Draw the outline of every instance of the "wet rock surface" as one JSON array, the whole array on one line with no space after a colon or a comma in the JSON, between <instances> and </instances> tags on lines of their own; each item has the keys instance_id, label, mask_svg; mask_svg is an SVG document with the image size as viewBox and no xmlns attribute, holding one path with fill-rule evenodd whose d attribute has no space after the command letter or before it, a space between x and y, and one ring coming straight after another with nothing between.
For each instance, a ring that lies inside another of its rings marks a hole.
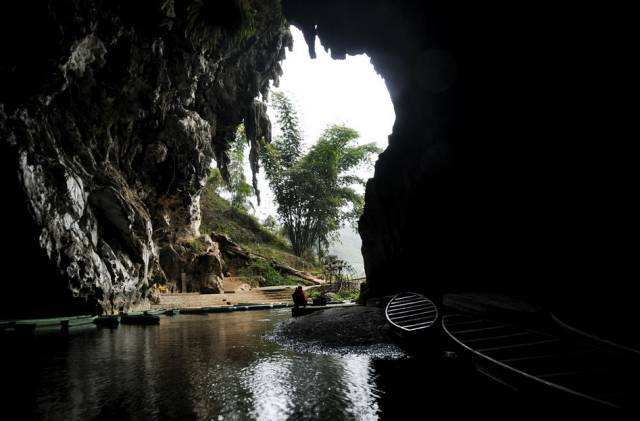
<instances>
[{"instance_id":1,"label":"wet rock surface","mask_svg":"<svg viewBox=\"0 0 640 421\"><path fill-rule=\"evenodd\" d=\"M343 347L380 344L391 344L395 342L391 329L384 316L382 309L376 307L358 306L337 308L318 311L308 315L292 318L280 323L277 331L279 336L286 339L335 347Z\"/></svg>"},{"instance_id":2,"label":"wet rock surface","mask_svg":"<svg viewBox=\"0 0 640 421\"><path fill-rule=\"evenodd\" d=\"M43 293L37 309L48 299L59 306L50 312L86 311L117 312L145 302L150 284L158 281L179 284L181 272L188 272L189 289L218 288L222 273L219 253L211 250L190 250L180 245L197 239L200 221L199 197L214 157L224 173L227 149L237 125L250 117L250 136L254 150L259 139L271 135L263 104L254 100L261 93L266 96L269 80L277 80L281 70L278 63L291 39L277 1L215 2L182 1L142 2L92 0L61 2L30 1L0 5L0 50L3 56L0 66L0 135L1 161L10 211L11 233L20 234L15 243L3 243L2 255L12 266L1 312L10 312L11 295ZM191 267L179 268L184 261L192 262ZM56 291L55 298L44 292ZM29 303L20 310L28 313Z\"/></svg>"}]
</instances>

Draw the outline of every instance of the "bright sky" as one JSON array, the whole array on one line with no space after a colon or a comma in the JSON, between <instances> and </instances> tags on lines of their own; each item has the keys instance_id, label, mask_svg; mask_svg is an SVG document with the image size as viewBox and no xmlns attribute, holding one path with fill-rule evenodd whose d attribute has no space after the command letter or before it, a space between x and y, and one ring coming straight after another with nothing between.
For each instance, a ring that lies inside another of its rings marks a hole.
<instances>
[{"instance_id":1,"label":"bright sky","mask_svg":"<svg viewBox=\"0 0 640 421\"><path fill-rule=\"evenodd\" d=\"M384 81L375 71L367 55L347 56L345 60L333 60L316 38L317 59L311 59L301 31L291 26L294 43L292 51L287 51L286 59L282 63L283 73L279 88L271 87L283 91L294 103L298 112L305 147L308 148L315 143L325 128L333 124L343 124L357 130L360 134L360 143L374 142L382 149L386 149L395 119L395 114L391 100ZM359 235L348 228L341 230L342 244L336 244L331 252L348 261L356 267L357 272L361 272L362 260L359 249ZM263 171L261 171L258 179L262 202L259 208L254 200L255 214L261 221L269 215L276 215L276 208ZM270 108L269 112L273 127L274 139L279 132L275 113ZM357 172L365 179L373 177L373 166ZM249 167L246 163L247 179L251 179Z\"/></svg>"}]
</instances>

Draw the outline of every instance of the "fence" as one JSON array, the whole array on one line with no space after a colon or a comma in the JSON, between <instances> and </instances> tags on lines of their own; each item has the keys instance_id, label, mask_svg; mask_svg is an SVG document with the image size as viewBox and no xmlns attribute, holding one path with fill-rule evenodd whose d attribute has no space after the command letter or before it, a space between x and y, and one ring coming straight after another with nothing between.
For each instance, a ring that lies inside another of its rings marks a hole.
<instances>
[{"instance_id":1,"label":"fence","mask_svg":"<svg viewBox=\"0 0 640 421\"><path fill-rule=\"evenodd\" d=\"M348 280L340 280L333 283L335 291L348 292L354 292L360 290L360 285L364 282L366 282L366 277L356 278Z\"/></svg>"}]
</instances>

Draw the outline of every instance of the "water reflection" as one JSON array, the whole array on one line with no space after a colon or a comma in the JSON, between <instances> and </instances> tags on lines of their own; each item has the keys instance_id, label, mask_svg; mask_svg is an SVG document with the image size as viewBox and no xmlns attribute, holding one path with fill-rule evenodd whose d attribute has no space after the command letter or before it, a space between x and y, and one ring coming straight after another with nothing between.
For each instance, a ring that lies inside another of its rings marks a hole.
<instances>
[{"instance_id":1,"label":"water reflection","mask_svg":"<svg viewBox=\"0 0 640 421\"><path fill-rule=\"evenodd\" d=\"M328 419L332 417L366 420L377 419L378 413L377 397L370 357L365 355L350 354L345 356L327 355L289 355L287 359L280 355L257 361L242 372L242 383L251 393L253 405L250 415L257 420L281 420L292 416L297 419Z\"/></svg>"},{"instance_id":2,"label":"water reflection","mask_svg":"<svg viewBox=\"0 0 640 421\"><path fill-rule=\"evenodd\" d=\"M301 352L265 339L275 323L289 317L289 310L163 318L160 327L122 326L116 330L96 330L69 338L37 337L25 342L3 342L2 369L15 384L15 388L3 396L6 401L5 408L22 410L26 418L69 419L133 418L140 419L245 419L268 420L291 419L377 419L380 413L379 398L384 392L376 387L376 376L370 356L357 353L346 354Z\"/></svg>"},{"instance_id":3,"label":"water reflection","mask_svg":"<svg viewBox=\"0 0 640 421\"><path fill-rule=\"evenodd\" d=\"M353 354L341 359L344 370L343 378L347 381L347 394L348 400L351 404L345 409L357 419L369 420L376 419L379 411L377 400L379 396L375 387L375 374L371 365L371 358L367 355L356 355Z\"/></svg>"},{"instance_id":4,"label":"water reflection","mask_svg":"<svg viewBox=\"0 0 640 421\"><path fill-rule=\"evenodd\" d=\"M291 359L273 358L258 361L242 373L242 383L250 392L254 403L249 415L258 420L276 420L285 419L295 408L293 392L291 386L288 382L291 376L291 369L292 363Z\"/></svg>"}]
</instances>

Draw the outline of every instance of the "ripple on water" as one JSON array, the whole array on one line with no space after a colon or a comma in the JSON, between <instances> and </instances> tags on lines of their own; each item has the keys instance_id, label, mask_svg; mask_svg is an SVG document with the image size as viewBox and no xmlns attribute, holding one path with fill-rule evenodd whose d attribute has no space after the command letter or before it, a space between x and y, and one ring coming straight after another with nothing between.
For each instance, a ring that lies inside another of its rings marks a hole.
<instances>
[{"instance_id":1,"label":"ripple on water","mask_svg":"<svg viewBox=\"0 0 640 421\"><path fill-rule=\"evenodd\" d=\"M274 311L267 313L236 313L163 319L160 325L149 328L127 326L114 330L95 330L82 337L75 337L56 345L43 337L38 347L29 347L27 352L12 351L10 360L15 367L34 365L33 380L15 388L12 400L17 402L21 396L37 404L31 409L33 418L73 419L79 418L91 419L110 414L115 418L232 419L280 420L289 419L346 419L369 420L379 418L381 397L386 397L385 383L378 378L374 360L404 358L405 354L397 347L390 344L344 347L326 347L318 343L301 343L270 332L277 321L289 319L289 313Z\"/></svg>"},{"instance_id":2,"label":"ripple on water","mask_svg":"<svg viewBox=\"0 0 640 421\"><path fill-rule=\"evenodd\" d=\"M298 352L337 356L367 356L373 359L395 360L409 358L408 354L396 344L387 343L383 343L363 345L337 346L331 346L324 344L320 341L304 341L289 337L283 333L282 324L278 324L272 331L264 336L266 340L273 342L289 350Z\"/></svg>"}]
</instances>

